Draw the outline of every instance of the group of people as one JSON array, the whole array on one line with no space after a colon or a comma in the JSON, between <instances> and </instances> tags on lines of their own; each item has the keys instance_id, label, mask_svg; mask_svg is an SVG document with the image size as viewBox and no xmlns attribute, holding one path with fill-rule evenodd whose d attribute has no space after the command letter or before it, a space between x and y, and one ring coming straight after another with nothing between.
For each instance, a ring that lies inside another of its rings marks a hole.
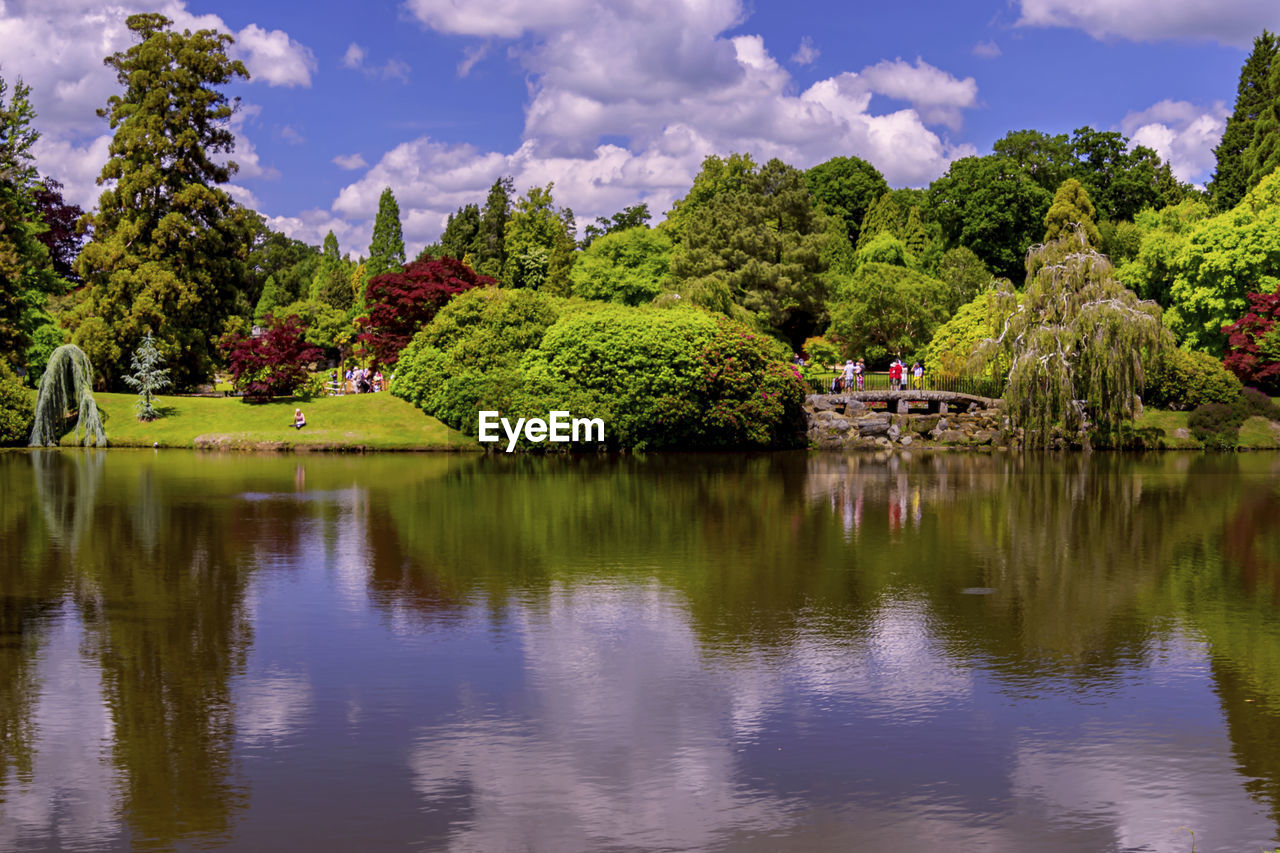
<instances>
[{"instance_id":1,"label":"group of people","mask_svg":"<svg viewBox=\"0 0 1280 853\"><path fill-rule=\"evenodd\" d=\"M899 357L895 357L889 368L889 390L923 389L924 367L918 360L908 369ZM864 391L866 368L864 360L859 358L856 362L848 359L832 380L830 388L830 393L838 393L848 390Z\"/></svg>"},{"instance_id":2,"label":"group of people","mask_svg":"<svg viewBox=\"0 0 1280 853\"><path fill-rule=\"evenodd\" d=\"M380 370L376 371L363 367L346 370L343 379L343 384L339 386L337 369L330 372L330 381L335 393L376 393L385 389L384 377Z\"/></svg>"}]
</instances>

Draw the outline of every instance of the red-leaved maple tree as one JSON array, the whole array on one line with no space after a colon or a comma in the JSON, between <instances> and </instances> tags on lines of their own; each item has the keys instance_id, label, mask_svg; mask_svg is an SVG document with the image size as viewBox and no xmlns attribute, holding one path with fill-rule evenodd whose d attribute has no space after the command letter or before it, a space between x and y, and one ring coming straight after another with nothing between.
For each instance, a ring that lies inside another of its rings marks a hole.
<instances>
[{"instance_id":1,"label":"red-leaved maple tree","mask_svg":"<svg viewBox=\"0 0 1280 853\"><path fill-rule=\"evenodd\" d=\"M304 336L307 329L295 314L281 320L267 314L260 328L262 333L258 337L233 334L225 337L219 344L228 355L233 387L243 391L245 401L256 403L267 402L276 396L285 396L293 394L307 379L307 365L323 358L322 350L306 342Z\"/></svg>"},{"instance_id":2,"label":"red-leaved maple tree","mask_svg":"<svg viewBox=\"0 0 1280 853\"><path fill-rule=\"evenodd\" d=\"M401 351L406 347L416 332L430 321L441 308L457 294L475 287L495 284L495 279L477 273L464 263L450 256L437 259L416 261L405 266L402 271L379 274L370 280L366 289L365 299L368 315L359 319L363 330L357 337L366 347L374 364L385 367L395 364Z\"/></svg>"},{"instance_id":3,"label":"red-leaved maple tree","mask_svg":"<svg viewBox=\"0 0 1280 853\"><path fill-rule=\"evenodd\" d=\"M1223 364L1245 383L1271 395L1280 394L1280 287L1272 294L1252 293L1248 295L1251 310L1240 319L1222 330L1228 337L1228 350Z\"/></svg>"}]
</instances>

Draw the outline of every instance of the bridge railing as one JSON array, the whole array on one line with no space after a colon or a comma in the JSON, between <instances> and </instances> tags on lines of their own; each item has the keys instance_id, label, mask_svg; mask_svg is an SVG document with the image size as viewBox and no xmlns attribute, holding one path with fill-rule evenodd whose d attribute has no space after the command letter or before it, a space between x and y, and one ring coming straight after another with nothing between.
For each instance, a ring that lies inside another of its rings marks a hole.
<instances>
[{"instance_id":1,"label":"bridge railing","mask_svg":"<svg viewBox=\"0 0 1280 853\"><path fill-rule=\"evenodd\" d=\"M964 376L941 374L926 374L918 384L911 377L909 389L946 391L970 394L991 398L1000 398L1003 394L1005 382L1003 378ZM837 374L829 372L821 374L809 374L805 380L810 393L826 394L831 392L831 383ZM866 373L864 377L863 390L890 390L888 373Z\"/></svg>"}]
</instances>

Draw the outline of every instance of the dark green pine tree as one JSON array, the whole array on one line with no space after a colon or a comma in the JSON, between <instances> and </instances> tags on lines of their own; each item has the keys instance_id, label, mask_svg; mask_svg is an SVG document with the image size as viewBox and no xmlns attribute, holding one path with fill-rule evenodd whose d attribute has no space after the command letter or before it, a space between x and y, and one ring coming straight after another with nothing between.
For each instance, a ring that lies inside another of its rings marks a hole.
<instances>
[{"instance_id":1,"label":"dark green pine tree","mask_svg":"<svg viewBox=\"0 0 1280 853\"><path fill-rule=\"evenodd\" d=\"M1280 38L1265 30L1254 41L1253 50L1241 69L1234 112L1228 120L1223 136L1215 152L1217 161L1214 175L1207 187L1217 210L1227 210L1238 204L1249 187L1251 170L1246 166L1245 157L1254 140L1256 124L1260 115L1273 100L1270 78L1273 62L1280 48Z\"/></svg>"},{"instance_id":2,"label":"dark green pine tree","mask_svg":"<svg viewBox=\"0 0 1280 853\"><path fill-rule=\"evenodd\" d=\"M267 315L272 314L279 308L288 303L283 298L282 290L277 283L274 275L269 275L265 283L254 313L254 324L261 324Z\"/></svg>"},{"instance_id":3,"label":"dark green pine tree","mask_svg":"<svg viewBox=\"0 0 1280 853\"><path fill-rule=\"evenodd\" d=\"M511 213L511 197L513 190L513 180L510 176L497 179L490 190L480 217L479 224L472 250L474 261L473 269L482 274L500 278L506 261L506 229Z\"/></svg>"},{"instance_id":4,"label":"dark green pine tree","mask_svg":"<svg viewBox=\"0 0 1280 853\"><path fill-rule=\"evenodd\" d=\"M311 299L344 311L352 306L354 299L354 293L349 276L341 258L337 238L330 230L326 235L322 246L321 259L311 286Z\"/></svg>"},{"instance_id":5,"label":"dark green pine tree","mask_svg":"<svg viewBox=\"0 0 1280 853\"><path fill-rule=\"evenodd\" d=\"M1245 156L1245 165L1249 170L1248 189L1255 187L1267 176L1280 167L1280 61L1273 61L1269 78L1270 102L1264 106L1255 125L1253 140Z\"/></svg>"},{"instance_id":6,"label":"dark green pine tree","mask_svg":"<svg viewBox=\"0 0 1280 853\"><path fill-rule=\"evenodd\" d=\"M369 250L370 254L366 264L366 281L377 275L388 272L400 272L405 262L405 250L400 217L400 210L390 187L385 187L381 195Z\"/></svg>"},{"instance_id":7,"label":"dark green pine tree","mask_svg":"<svg viewBox=\"0 0 1280 853\"><path fill-rule=\"evenodd\" d=\"M480 210L477 204L467 204L449 216L445 229L439 240L444 255L460 260L466 260L466 256L471 253L480 227Z\"/></svg>"}]
</instances>

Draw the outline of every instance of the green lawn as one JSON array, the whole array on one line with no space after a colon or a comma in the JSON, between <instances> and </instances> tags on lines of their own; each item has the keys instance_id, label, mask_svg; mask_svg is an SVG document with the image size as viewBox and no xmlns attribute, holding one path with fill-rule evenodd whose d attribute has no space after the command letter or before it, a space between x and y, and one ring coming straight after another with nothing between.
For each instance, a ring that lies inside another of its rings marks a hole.
<instances>
[{"instance_id":1,"label":"green lawn","mask_svg":"<svg viewBox=\"0 0 1280 853\"><path fill-rule=\"evenodd\" d=\"M232 449L368 450L479 450L477 442L388 393L319 398L310 402L281 401L251 406L238 398L158 397L157 406L164 416L147 424L136 421L133 411L136 394L97 393L95 397L103 416L110 446L221 447ZM291 426L295 407L302 408L308 424L299 431ZM74 440L70 434L63 439L64 446Z\"/></svg>"},{"instance_id":2,"label":"green lawn","mask_svg":"<svg viewBox=\"0 0 1280 853\"><path fill-rule=\"evenodd\" d=\"M1156 428L1163 432L1163 446L1168 449L1201 449L1202 445L1190 433L1188 426L1189 413L1150 409L1146 409L1134 425L1139 429ZM1265 449L1280 449L1280 423L1270 421L1255 415L1244 422L1239 430L1239 448L1244 449L1258 450Z\"/></svg>"}]
</instances>

